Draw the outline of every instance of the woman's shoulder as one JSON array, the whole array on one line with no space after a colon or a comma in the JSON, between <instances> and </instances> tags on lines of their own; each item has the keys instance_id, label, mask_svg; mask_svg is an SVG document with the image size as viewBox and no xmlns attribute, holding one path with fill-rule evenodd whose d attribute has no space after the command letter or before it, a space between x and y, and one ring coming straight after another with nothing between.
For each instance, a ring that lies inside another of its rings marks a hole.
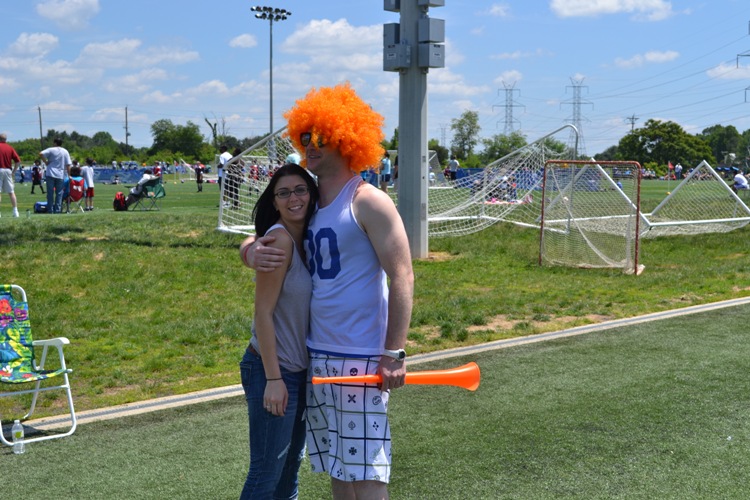
<instances>
[{"instance_id":1,"label":"woman's shoulder","mask_svg":"<svg viewBox=\"0 0 750 500\"><path fill-rule=\"evenodd\" d=\"M292 237L285 227L281 224L274 224L267 232L266 230L265 236L275 236L275 241L268 244L268 246L286 249L292 247L294 243Z\"/></svg>"}]
</instances>

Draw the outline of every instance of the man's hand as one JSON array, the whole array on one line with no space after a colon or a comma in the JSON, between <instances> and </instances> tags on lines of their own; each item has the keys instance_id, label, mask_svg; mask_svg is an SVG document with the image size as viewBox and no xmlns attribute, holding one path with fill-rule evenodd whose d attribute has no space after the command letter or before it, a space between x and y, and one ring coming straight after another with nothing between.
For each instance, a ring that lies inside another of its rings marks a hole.
<instances>
[{"instance_id":1,"label":"man's hand","mask_svg":"<svg viewBox=\"0 0 750 500\"><path fill-rule=\"evenodd\" d=\"M245 265L257 271L264 272L269 272L281 266L285 261L285 253L282 249L265 246L275 240L274 236L265 236L260 238L250 237L243 241L240 247L240 257Z\"/></svg>"},{"instance_id":2,"label":"man's hand","mask_svg":"<svg viewBox=\"0 0 750 500\"><path fill-rule=\"evenodd\" d=\"M379 366L377 371L381 375L382 379L380 386L381 390L387 390L399 388L405 384L406 364L404 360L398 360L391 357L383 355L380 360Z\"/></svg>"}]
</instances>

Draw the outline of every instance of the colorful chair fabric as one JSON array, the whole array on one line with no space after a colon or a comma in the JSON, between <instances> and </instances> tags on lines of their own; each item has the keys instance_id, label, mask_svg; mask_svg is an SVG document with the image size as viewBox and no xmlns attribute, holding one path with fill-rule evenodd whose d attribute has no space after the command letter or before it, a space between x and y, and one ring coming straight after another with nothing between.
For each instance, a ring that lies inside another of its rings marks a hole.
<instances>
[{"instance_id":1,"label":"colorful chair fabric","mask_svg":"<svg viewBox=\"0 0 750 500\"><path fill-rule=\"evenodd\" d=\"M25 439L26 443L63 437L73 434L77 425L68 375L72 370L66 367L62 346L69 344L69 340L63 337L34 341L32 337L26 295L25 291L19 285L0 285L0 384L15 385L33 383L35 388L0 392L0 397L17 397L23 394L33 394L30 410L21 420L26 420L33 414L39 393L54 390L65 390L68 400L71 428L66 432ZM45 370L44 366L50 346L56 348L59 356L60 368L53 370ZM41 386L44 380L62 378L62 383L54 385ZM42 347L40 363L36 364L34 353L34 347ZM11 442L0 431L0 440L4 445L13 446Z\"/></svg>"},{"instance_id":2,"label":"colorful chair fabric","mask_svg":"<svg viewBox=\"0 0 750 500\"><path fill-rule=\"evenodd\" d=\"M70 213L70 207L72 202L77 207L76 211L84 212L83 203L84 203L85 185L85 180L81 177L69 177L68 195L65 200L67 204L67 213Z\"/></svg>"}]
</instances>

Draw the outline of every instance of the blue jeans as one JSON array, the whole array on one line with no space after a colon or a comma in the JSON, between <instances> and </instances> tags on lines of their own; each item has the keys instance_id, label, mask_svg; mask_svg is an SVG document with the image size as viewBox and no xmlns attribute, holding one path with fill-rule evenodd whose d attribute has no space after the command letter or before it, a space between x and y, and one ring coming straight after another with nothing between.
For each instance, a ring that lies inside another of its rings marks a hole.
<instances>
[{"instance_id":1,"label":"blue jeans","mask_svg":"<svg viewBox=\"0 0 750 500\"><path fill-rule=\"evenodd\" d=\"M64 186L64 179L55 178L47 176L46 179L47 193L47 209L48 213L60 213L62 208L62 202Z\"/></svg>"},{"instance_id":2,"label":"blue jeans","mask_svg":"<svg viewBox=\"0 0 750 500\"><path fill-rule=\"evenodd\" d=\"M281 374L288 390L288 402L284 416L275 416L265 410L263 400L266 384L266 379L261 357L247 350L240 364L241 378L248 406L250 451L250 467L240 499L296 499L298 495L298 472L304 455L305 443L306 370L291 372L282 369Z\"/></svg>"}]
</instances>

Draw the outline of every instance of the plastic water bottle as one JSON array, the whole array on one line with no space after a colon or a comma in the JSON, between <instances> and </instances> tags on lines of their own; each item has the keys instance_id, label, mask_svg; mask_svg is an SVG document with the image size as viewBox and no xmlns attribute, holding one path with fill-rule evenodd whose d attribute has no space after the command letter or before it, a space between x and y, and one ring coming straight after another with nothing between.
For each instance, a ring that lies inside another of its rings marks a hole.
<instances>
[{"instance_id":1,"label":"plastic water bottle","mask_svg":"<svg viewBox=\"0 0 750 500\"><path fill-rule=\"evenodd\" d=\"M24 430L19 420L15 420L11 430L12 434L13 448L13 454L23 454L25 451L24 434Z\"/></svg>"}]
</instances>

